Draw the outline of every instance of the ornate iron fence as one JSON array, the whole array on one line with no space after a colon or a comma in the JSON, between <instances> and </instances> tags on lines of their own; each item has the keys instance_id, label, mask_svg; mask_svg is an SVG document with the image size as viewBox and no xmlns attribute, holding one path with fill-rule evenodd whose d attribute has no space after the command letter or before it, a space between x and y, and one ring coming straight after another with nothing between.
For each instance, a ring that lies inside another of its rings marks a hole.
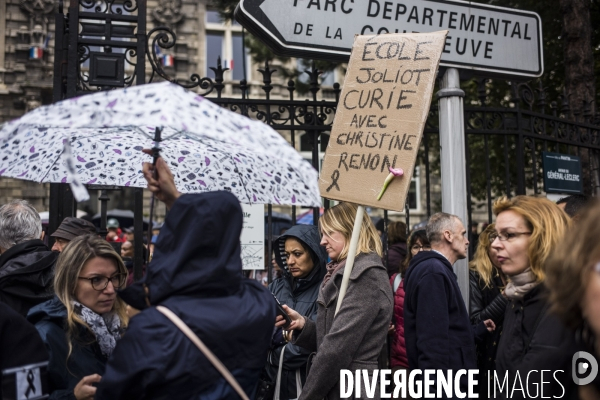
<instances>
[{"instance_id":1,"label":"ornate iron fence","mask_svg":"<svg viewBox=\"0 0 600 400\"><path fill-rule=\"evenodd\" d=\"M324 90L319 83L320 72L314 67L304 72L308 78L308 93L306 98L298 99L297 85L292 79L280 90L286 95L273 97L273 78L277 71L268 62L258 70L262 77L261 95L251 99L248 81L242 80L234 83L240 97L224 97L224 73L228 70L219 64L210 68L214 73L214 79L194 74L184 81L171 78L163 67L158 53L176 46L176 34L168 27L155 28L146 34L146 1L131 2L79 0L71 5L67 16L63 15L62 4L56 16L56 43L54 101L98 90L146 83L146 56L151 67L148 82L167 80L196 91L216 103L233 111L264 122L288 137L292 146L296 146L300 135L306 135L312 148L311 161L316 170L320 168L319 151L326 145L340 95L339 83L328 89L333 100L319 100L318 94ZM546 90L541 87L534 90L526 83L513 83L510 104L504 107L487 107L486 80L479 80L479 106L465 106L465 119L468 165L467 171L470 223L475 205L482 205L487 208L488 222L492 221L491 208L494 198L502 195L537 194L542 191L541 151L551 150L581 156L584 161L587 193L595 193L599 190L600 172L598 165L600 153L600 116L592 115L590 103L584 105L574 120L568 118L571 108L566 95L559 102L548 102ZM433 103L426 126L419 156L420 164L424 169L425 203L428 217L441 205L432 199L432 177L439 175L439 136L437 107ZM51 230L56 228L61 219L74 213L73 201L67 186L56 184L51 188ZM142 191L138 189L135 193L136 254L141 254L142 208ZM101 196L103 215L101 229L105 229L106 193ZM268 210L268 237L273 236L270 204ZM136 278L141 276L141 256L136 261ZM313 209L313 222L318 222L319 209ZM296 222L296 207L292 208L292 220ZM409 227L410 215L407 206L406 220Z\"/></svg>"}]
</instances>

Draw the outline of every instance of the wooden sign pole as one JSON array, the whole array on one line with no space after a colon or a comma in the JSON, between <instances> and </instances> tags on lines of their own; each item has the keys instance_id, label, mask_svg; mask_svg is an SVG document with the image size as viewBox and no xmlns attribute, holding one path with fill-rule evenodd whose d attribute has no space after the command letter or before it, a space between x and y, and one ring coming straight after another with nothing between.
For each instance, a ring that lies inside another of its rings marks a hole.
<instances>
[{"instance_id":1,"label":"wooden sign pole","mask_svg":"<svg viewBox=\"0 0 600 400\"><path fill-rule=\"evenodd\" d=\"M356 36L351 57L319 179L319 187L323 197L359 205L355 221L335 312L337 314L347 290L357 251L360 232L366 206L403 212L416 161L422 135L428 115L440 58L445 45L447 31L430 33L395 34Z\"/></svg>"},{"instance_id":2,"label":"wooden sign pole","mask_svg":"<svg viewBox=\"0 0 600 400\"><path fill-rule=\"evenodd\" d=\"M344 268L344 272L337 303L335 313L336 316L342 304L342 301L346 293L349 281L357 251L358 243L364 215L365 207L361 205L362 206L358 206L349 247L348 255L346 260L346 264Z\"/></svg>"}]
</instances>

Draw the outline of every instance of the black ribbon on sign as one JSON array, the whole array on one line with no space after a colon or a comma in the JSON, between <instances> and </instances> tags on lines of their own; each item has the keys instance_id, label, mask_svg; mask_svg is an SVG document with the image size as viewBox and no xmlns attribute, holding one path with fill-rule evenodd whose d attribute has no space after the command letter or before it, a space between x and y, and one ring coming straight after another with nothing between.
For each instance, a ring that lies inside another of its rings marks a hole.
<instances>
[{"instance_id":1,"label":"black ribbon on sign","mask_svg":"<svg viewBox=\"0 0 600 400\"><path fill-rule=\"evenodd\" d=\"M34 374L32 370L29 370L27 377L28 387L25 394L26 397L29 398L31 393L35 394L36 392L36 388L34 384L35 383L34 378Z\"/></svg>"},{"instance_id":2,"label":"black ribbon on sign","mask_svg":"<svg viewBox=\"0 0 600 400\"><path fill-rule=\"evenodd\" d=\"M339 170L336 169L331 176L332 181L331 185L325 190L328 192L334 187L338 190L336 191L340 191L340 188L337 182L339 181L340 175Z\"/></svg>"}]
</instances>

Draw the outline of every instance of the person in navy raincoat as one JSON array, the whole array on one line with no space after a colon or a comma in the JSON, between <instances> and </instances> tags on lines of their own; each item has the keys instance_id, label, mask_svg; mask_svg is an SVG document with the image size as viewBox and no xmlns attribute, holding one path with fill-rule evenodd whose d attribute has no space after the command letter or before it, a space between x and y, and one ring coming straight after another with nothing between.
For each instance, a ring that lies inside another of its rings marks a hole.
<instances>
[{"instance_id":1,"label":"person in navy raincoat","mask_svg":"<svg viewBox=\"0 0 600 400\"><path fill-rule=\"evenodd\" d=\"M320 243L321 238L318 228L312 225L295 225L274 241L275 259L283 271L283 276L270 284L269 288L279 301L306 317L316 321L318 307L316 301L320 287L326 272L327 253ZM266 368L269 378L276 383L279 367L281 352L284 351L279 398L282 400L299 398L301 388L306 380L306 367L311 351L285 342L279 327L274 334L272 350Z\"/></svg>"},{"instance_id":2,"label":"person in navy raincoat","mask_svg":"<svg viewBox=\"0 0 600 400\"><path fill-rule=\"evenodd\" d=\"M145 281L133 284L119 294L130 306L143 310L131 319L128 329L110 358L96 394L95 400L144 399L234 399L239 397L234 390L194 344L165 316L156 309L157 305L165 306L181 318L230 371L249 397L253 397L268 352L275 319L275 302L271 293L256 281L243 279L242 272L240 236L243 220L240 204L236 197L228 192L180 195L175 188L172 175L163 159L159 158L156 167L159 178L153 179L149 164L144 164L144 171L149 187L170 209L155 248L154 258L148 267Z\"/></svg>"}]
</instances>

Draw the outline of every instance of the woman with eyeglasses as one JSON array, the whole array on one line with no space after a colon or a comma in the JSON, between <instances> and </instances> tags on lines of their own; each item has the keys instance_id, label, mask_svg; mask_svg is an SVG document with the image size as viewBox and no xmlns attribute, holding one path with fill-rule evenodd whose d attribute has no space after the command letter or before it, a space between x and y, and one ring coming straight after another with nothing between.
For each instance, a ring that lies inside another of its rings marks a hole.
<instances>
[{"instance_id":1,"label":"woman with eyeglasses","mask_svg":"<svg viewBox=\"0 0 600 400\"><path fill-rule=\"evenodd\" d=\"M407 269L411 259L421 251L431 251L431 245L427 237L426 231L424 229L420 229L412 232L409 237L407 242L408 252L403 264L403 273Z\"/></svg>"},{"instance_id":2,"label":"woman with eyeglasses","mask_svg":"<svg viewBox=\"0 0 600 400\"><path fill-rule=\"evenodd\" d=\"M408 362L404 331L404 299L405 295L403 278L411 259L421 251L430 251L431 247L426 234L425 230L412 231L407 241L408 252L400 267L399 271L390 278L390 282L394 291L394 312L393 316L394 326L394 330L390 332L391 338L390 365L394 371L402 369L408 369Z\"/></svg>"},{"instance_id":3,"label":"woman with eyeglasses","mask_svg":"<svg viewBox=\"0 0 600 400\"><path fill-rule=\"evenodd\" d=\"M50 389L50 399L93 399L96 389L94 384L100 381L107 361L128 324L124 302L116 296L116 290L125 284L127 277L127 271L120 256L115 252L110 244L98 236L87 235L75 238L64 249L58 258L55 270L54 287L56 297L31 309L27 319L36 326L49 353L48 378Z\"/></svg>"},{"instance_id":4,"label":"woman with eyeglasses","mask_svg":"<svg viewBox=\"0 0 600 400\"><path fill-rule=\"evenodd\" d=\"M495 330L480 343L476 343L477 365L479 369L479 392L480 398L487 398L488 388L488 383L491 377L490 373L495 369L497 347L502 331L502 324L508 299L503 295L502 291L506 285L506 277L500 268L496 249L492 248L490 237L496 235L495 224L490 224L480 233L476 252L473 259L469 264L469 295L470 299L469 306L471 324L476 325L483 321L491 319L496 326Z\"/></svg>"},{"instance_id":5,"label":"woman with eyeglasses","mask_svg":"<svg viewBox=\"0 0 600 400\"><path fill-rule=\"evenodd\" d=\"M569 224L568 216L552 202L544 198L518 196L511 199L501 198L494 205L493 210L496 217L495 231L490 234L489 238L501 269L508 279L504 294L509 301L505 313L502 332L497 352L495 373L499 383L508 377L508 386L500 393L499 385L493 384L490 392L497 398L540 398L544 396L568 399L576 392L571 372L571 361L576 349L573 336L562 324L556 315L549 312L548 291L544 284L548 257L554 248L564 245L565 233ZM515 384L523 390L515 392L512 388Z\"/></svg>"}]
</instances>

